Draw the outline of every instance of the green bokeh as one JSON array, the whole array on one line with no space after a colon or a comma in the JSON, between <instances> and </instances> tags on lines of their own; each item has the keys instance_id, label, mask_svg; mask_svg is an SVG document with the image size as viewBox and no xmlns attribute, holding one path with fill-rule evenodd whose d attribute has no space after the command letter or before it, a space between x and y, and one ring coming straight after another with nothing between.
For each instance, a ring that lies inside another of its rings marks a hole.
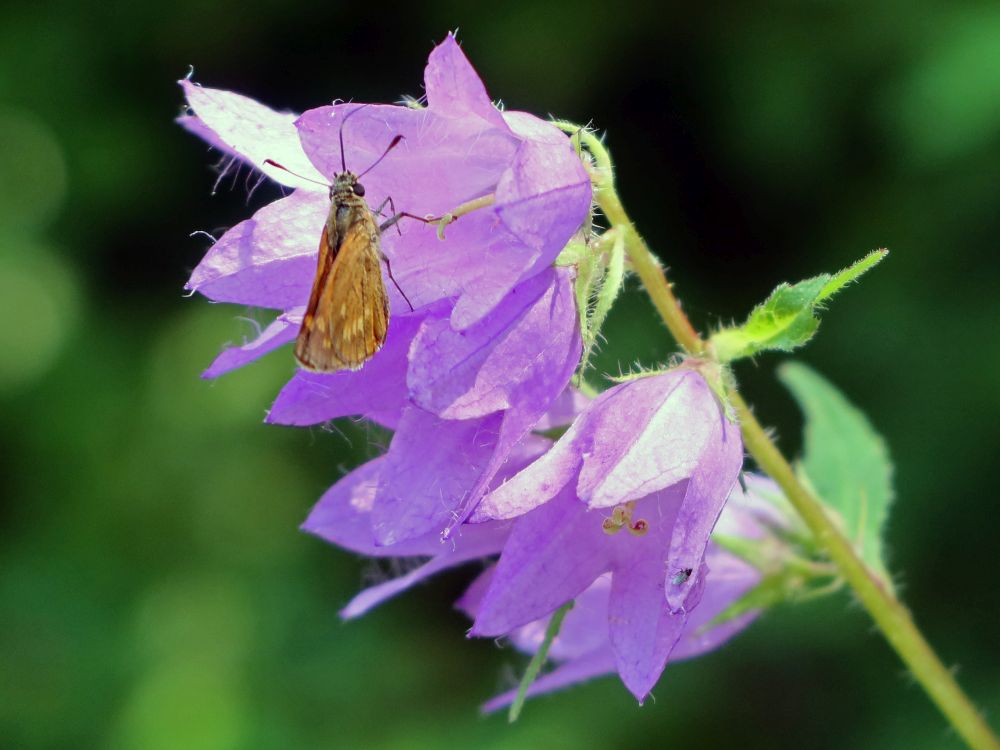
<instances>
[{"instance_id":1,"label":"green bokeh","mask_svg":"<svg viewBox=\"0 0 1000 750\"><path fill-rule=\"evenodd\" d=\"M473 571L452 572L358 621L341 625L336 612L379 568L297 532L298 525L323 489L385 442L379 432L345 421L331 430L266 427L261 418L293 366L287 350L213 383L198 377L223 344L250 336L266 315L182 296L182 284L207 244L189 233L232 225L277 194L265 187L249 198L241 178L212 198L214 155L172 123L182 101L174 81L195 65L198 80L297 111L337 97L386 101L417 93L429 43L455 27L493 94L510 107L560 115L606 129L627 207L667 265L690 314L702 329L740 319L776 285L843 267L876 246L890 247L890 259L834 302L803 358L838 385L885 436L896 463L897 497L887 539L890 566L927 635L989 716L1000 716L997 533L990 519L1000 406L996 237L1000 231L1000 11L986 3L785 3L608 7L591 2L409 5L246 3L96 4L55 0L0 10L0 391L4 539L0 551L0 746L25 749L431 748L730 747L960 747L847 596L773 612L728 647L696 662L673 665L642 710L613 679L529 704L517 726L477 715L477 706L525 666L512 652L463 638L468 623L449 607ZM633 281L609 319L598 367L610 372L665 360L672 348ZM747 394L790 452L799 448L799 416L772 374L781 357L764 356L738 369Z\"/></svg>"}]
</instances>

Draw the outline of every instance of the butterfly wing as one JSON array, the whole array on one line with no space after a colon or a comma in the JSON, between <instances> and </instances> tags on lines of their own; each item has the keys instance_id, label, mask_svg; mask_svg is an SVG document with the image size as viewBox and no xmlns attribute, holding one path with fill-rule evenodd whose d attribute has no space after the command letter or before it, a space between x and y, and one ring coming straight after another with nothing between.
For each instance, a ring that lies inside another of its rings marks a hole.
<instances>
[{"instance_id":1,"label":"butterfly wing","mask_svg":"<svg viewBox=\"0 0 1000 750\"><path fill-rule=\"evenodd\" d=\"M389 318L388 299L382 277L380 260L379 231L366 204L351 209L342 238L336 236L332 244L328 226L324 226L320 243L317 273L295 348L296 359L304 369L320 373L359 368L381 348L385 341Z\"/></svg>"}]
</instances>

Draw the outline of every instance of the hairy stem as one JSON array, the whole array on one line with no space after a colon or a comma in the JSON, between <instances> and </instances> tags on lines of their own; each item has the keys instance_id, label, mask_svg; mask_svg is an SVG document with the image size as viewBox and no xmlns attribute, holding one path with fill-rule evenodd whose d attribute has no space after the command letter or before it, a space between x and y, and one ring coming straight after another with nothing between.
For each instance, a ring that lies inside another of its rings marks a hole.
<instances>
[{"instance_id":1,"label":"hairy stem","mask_svg":"<svg viewBox=\"0 0 1000 750\"><path fill-rule=\"evenodd\" d=\"M932 700L969 747L975 750L1000 750L1000 742L949 671L934 652L915 624L907 608L871 574L850 543L823 510L822 504L798 479L792 467L738 392L731 390L729 396L740 423L746 448L761 469L775 480L891 645ZM683 311L660 264L627 216L615 189L610 155L598 138L574 125L558 122L557 126L580 137L595 160L591 168L596 202L612 226L626 234L626 251L642 284L668 329L680 346L691 355L706 354L706 345Z\"/></svg>"}]
</instances>

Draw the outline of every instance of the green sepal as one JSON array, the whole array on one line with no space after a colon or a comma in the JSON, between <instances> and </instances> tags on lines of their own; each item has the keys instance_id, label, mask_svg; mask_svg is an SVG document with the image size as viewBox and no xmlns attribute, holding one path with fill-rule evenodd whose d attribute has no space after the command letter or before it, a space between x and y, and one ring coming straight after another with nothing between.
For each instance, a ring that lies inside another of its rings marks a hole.
<instances>
[{"instance_id":1,"label":"green sepal","mask_svg":"<svg viewBox=\"0 0 1000 750\"><path fill-rule=\"evenodd\" d=\"M773 530L760 539L714 533L711 540L720 547L758 569L762 575L760 581L705 625L701 630L708 630L754 610L763 610L784 602L799 602L828 594L839 589L843 582L833 567L827 563L813 559L809 554L811 545L800 547L790 540L774 534Z\"/></svg>"},{"instance_id":2,"label":"green sepal","mask_svg":"<svg viewBox=\"0 0 1000 750\"><path fill-rule=\"evenodd\" d=\"M751 357L763 351L792 351L808 342L815 334L819 324L818 314L824 302L880 262L889 252L883 249L874 251L849 267L833 275L825 274L794 284L781 283L763 303L755 307L743 325L720 330L711 337L711 344L719 361L730 362L740 358Z\"/></svg>"},{"instance_id":3,"label":"green sepal","mask_svg":"<svg viewBox=\"0 0 1000 750\"><path fill-rule=\"evenodd\" d=\"M891 585L884 558L883 532L893 497L892 466L885 443L864 414L827 380L811 369L799 363L788 363L779 368L778 376L796 399L805 416L804 453L799 468L803 478L840 523L845 534L865 562L887 585Z\"/></svg>"},{"instance_id":4,"label":"green sepal","mask_svg":"<svg viewBox=\"0 0 1000 750\"><path fill-rule=\"evenodd\" d=\"M584 338L583 369L586 368L607 316L622 288L625 276L625 249L624 234L616 231L608 255L606 270L596 290L595 299L588 326L588 335Z\"/></svg>"},{"instance_id":5,"label":"green sepal","mask_svg":"<svg viewBox=\"0 0 1000 750\"><path fill-rule=\"evenodd\" d=\"M574 289L583 346L583 352L578 370L581 374L588 369L590 360L600 338L600 332L612 307L624 284L626 269L624 235L619 232L610 231L588 243L574 242L567 245L556 260L556 266L574 266L576 270Z\"/></svg>"}]
</instances>

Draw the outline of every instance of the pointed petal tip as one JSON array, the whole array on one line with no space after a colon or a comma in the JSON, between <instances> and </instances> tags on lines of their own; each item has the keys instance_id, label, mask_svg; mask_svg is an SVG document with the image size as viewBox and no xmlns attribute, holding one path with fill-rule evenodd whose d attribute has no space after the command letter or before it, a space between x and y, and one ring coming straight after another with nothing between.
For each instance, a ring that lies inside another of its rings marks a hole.
<instances>
[{"instance_id":1,"label":"pointed petal tip","mask_svg":"<svg viewBox=\"0 0 1000 750\"><path fill-rule=\"evenodd\" d=\"M344 623L357 618L360 614L353 611L352 608L353 601L338 611L338 617Z\"/></svg>"},{"instance_id":2,"label":"pointed petal tip","mask_svg":"<svg viewBox=\"0 0 1000 750\"><path fill-rule=\"evenodd\" d=\"M646 700L650 697L652 689L658 680L658 677L651 680L647 677L635 679L634 675L632 679L626 681L623 675L622 680L624 685L637 701L638 705L642 707L646 704Z\"/></svg>"},{"instance_id":3,"label":"pointed petal tip","mask_svg":"<svg viewBox=\"0 0 1000 750\"><path fill-rule=\"evenodd\" d=\"M338 612L338 617L344 622L345 622L355 619L363 614L367 609L363 608L359 610L354 604L353 600Z\"/></svg>"}]
</instances>

